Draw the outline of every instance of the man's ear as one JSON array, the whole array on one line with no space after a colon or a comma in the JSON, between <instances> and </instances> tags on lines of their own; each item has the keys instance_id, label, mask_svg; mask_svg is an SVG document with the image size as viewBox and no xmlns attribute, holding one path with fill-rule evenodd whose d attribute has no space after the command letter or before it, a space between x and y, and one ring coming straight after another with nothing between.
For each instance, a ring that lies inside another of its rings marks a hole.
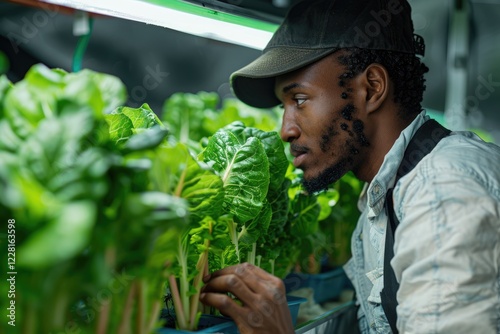
<instances>
[{"instance_id":1,"label":"man's ear","mask_svg":"<svg viewBox=\"0 0 500 334\"><path fill-rule=\"evenodd\" d=\"M390 82L389 75L387 69L383 66L377 63L373 63L368 66L364 72L364 85L366 89L366 111L369 113L378 110L381 106L386 100L389 94L390 88Z\"/></svg>"}]
</instances>

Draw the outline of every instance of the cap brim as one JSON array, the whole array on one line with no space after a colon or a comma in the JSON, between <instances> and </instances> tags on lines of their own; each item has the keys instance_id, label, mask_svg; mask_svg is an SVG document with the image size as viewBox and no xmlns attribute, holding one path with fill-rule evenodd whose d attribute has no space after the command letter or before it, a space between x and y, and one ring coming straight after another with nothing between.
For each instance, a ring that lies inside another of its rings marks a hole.
<instances>
[{"instance_id":1,"label":"cap brim","mask_svg":"<svg viewBox=\"0 0 500 334\"><path fill-rule=\"evenodd\" d=\"M280 75L295 71L320 59L337 50L336 48L314 49L304 49L288 47L280 47L267 50L259 57L251 63L231 75L230 80L232 89L235 96L243 102L251 106L259 108L271 108L281 103L275 95L274 90L275 78Z\"/></svg>"}]
</instances>

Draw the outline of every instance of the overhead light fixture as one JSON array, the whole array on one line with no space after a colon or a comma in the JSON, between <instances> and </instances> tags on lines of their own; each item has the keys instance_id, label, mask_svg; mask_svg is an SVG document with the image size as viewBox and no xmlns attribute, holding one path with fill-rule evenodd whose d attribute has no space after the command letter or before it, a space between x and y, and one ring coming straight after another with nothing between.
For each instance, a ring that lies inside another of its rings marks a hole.
<instances>
[{"instance_id":1,"label":"overhead light fixture","mask_svg":"<svg viewBox=\"0 0 500 334\"><path fill-rule=\"evenodd\" d=\"M278 25L248 18L244 18L176 0L151 1L131 0L41 0L47 3L68 7L83 11L156 25L186 33L261 50L267 45Z\"/></svg>"}]
</instances>

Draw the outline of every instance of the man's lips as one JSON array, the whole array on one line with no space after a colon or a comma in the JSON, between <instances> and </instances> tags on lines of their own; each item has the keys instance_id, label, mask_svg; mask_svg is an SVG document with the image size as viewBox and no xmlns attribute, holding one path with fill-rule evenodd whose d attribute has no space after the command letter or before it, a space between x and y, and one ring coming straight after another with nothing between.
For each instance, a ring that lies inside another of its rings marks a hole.
<instances>
[{"instance_id":1,"label":"man's lips","mask_svg":"<svg viewBox=\"0 0 500 334\"><path fill-rule=\"evenodd\" d=\"M293 164L295 167L299 167L303 162L303 161L306 157L306 153L307 154L309 150L305 147L297 145L291 144L290 147L290 151L291 155L295 157L293 160Z\"/></svg>"}]
</instances>

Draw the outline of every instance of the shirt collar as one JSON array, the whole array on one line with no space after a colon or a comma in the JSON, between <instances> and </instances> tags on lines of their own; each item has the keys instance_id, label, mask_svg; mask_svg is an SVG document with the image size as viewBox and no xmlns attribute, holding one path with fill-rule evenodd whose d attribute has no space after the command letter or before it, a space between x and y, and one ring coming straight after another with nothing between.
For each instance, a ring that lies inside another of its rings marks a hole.
<instances>
[{"instance_id":1,"label":"shirt collar","mask_svg":"<svg viewBox=\"0 0 500 334\"><path fill-rule=\"evenodd\" d=\"M368 205L367 217L376 217L384 207L386 191L393 186L397 170L401 162L409 142L417 130L423 123L429 119L424 110L412 121L412 123L403 130L400 135L384 158L382 165L370 184L366 185L359 198L358 207L365 209L367 203Z\"/></svg>"}]
</instances>

